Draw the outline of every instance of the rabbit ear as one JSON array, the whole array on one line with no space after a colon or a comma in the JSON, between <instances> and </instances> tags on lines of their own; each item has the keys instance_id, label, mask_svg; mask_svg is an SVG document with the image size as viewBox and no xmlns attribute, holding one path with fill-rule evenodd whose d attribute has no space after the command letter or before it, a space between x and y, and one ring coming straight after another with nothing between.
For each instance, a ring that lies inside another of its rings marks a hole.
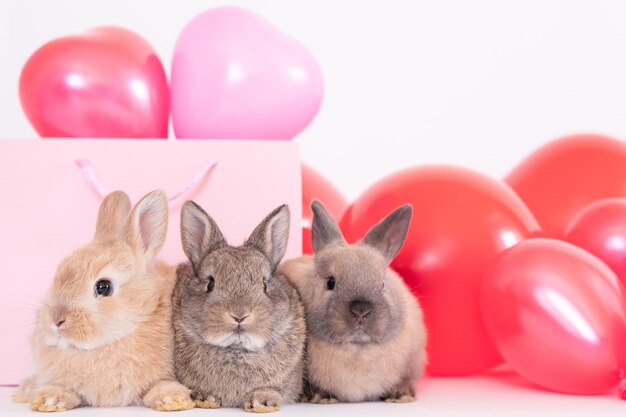
<instances>
[{"instance_id":1,"label":"rabbit ear","mask_svg":"<svg viewBox=\"0 0 626 417\"><path fill-rule=\"evenodd\" d=\"M395 257L401 248L407 234L412 214L412 207L409 205L404 205L393 212L380 222L371 228L360 243L374 247L384 256L388 263Z\"/></svg>"},{"instance_id":2,"label":"rabbit ear","mask_svg":"<svg viewBox=\"0 0 626 417\"><path fill-rule=\"evenodd\" d=\"M144 255L149 262L153 260L160 250L166 238L168 221L168 205L167 198L164 192L160 190L156 190L149 193L140 200L133 209L128 219L125 238L128 244L137 252Z\"/></svg>"},{"instance_id":3,"label":"rabbit ear","mask_svg":"<svg viewBox=\"0 0 626 417\"><path fill-rule=\"evenodd\" d=\"M312 231L312 245L315 252L319 252L331 243L335 243L346 244L345 240L335 220L330 215L323 205L318 201L316 200L312 202L311 207L313 212Z\"/></svg>"},{"instance_id":4,"label":"rabbit ear","mask_svg":"<svg viewBox=\"0 0 626 417\"><path fill-rule=\"evenodd\" d=\"M181 214L181 236L183 249L186 255L192 263L194 268L198 266L206 254L226 244L226 242L219 228L213 219L198 205L192 201L187 201L183 206Z\"/></svg>"},{"instance_id":5,"label":"rabbit ear","mask_svg":"<svg viewBox=\"0 0 626 417\"><path fill-rule=\"evenodd\" d=\"M271 212L256 228L252 233L246 242L246 246L251 246L259 250L264 253L272 265L272 270L276 267L285 254L289 235L290 213L287 205L282 205Z\"/></svg>"},{"instance_id":6,"label":"rabbit ear","mask_svg":"<svg viewBox=\"0 0 626 417\"><path fill-rule=\"evenodd\" d=\"M107 195L104 200L100 205L94 239L99 240L116 240L121 238L123 234L124 226L127 220L131 207L130 199L127 194L121 191L114 191Z\"/></svg>"}]
</instances>

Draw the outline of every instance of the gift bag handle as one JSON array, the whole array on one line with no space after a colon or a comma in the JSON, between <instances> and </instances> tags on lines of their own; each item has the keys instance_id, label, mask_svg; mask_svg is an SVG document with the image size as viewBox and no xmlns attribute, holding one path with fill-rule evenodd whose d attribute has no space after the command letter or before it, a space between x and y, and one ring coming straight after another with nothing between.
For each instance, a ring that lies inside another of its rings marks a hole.
<instances>
[{"instance_id":1,"label":"gift bag handle","mask_svg":"<svg viewBox=\"0 0 626 417\"><path fill-rule=\"evenodd\" d=\"M81 170L85 179L94 191L102 197L105 197L108 193L107 189L98 175L92 163L88 159L78 158L74 161ZM207 163L197 172L195 176L185 182L179 190L174 194L167 197L170 204L174 203L182 196L192 189L208 175L217 164L217 161L212 160Z\"/></svg>"}]
</instances>

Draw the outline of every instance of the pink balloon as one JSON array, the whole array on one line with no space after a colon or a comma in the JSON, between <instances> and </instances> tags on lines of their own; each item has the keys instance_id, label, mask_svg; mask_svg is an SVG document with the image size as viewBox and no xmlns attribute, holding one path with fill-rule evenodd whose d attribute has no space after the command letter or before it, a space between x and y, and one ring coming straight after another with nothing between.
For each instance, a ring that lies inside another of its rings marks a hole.
<instances>
[{"instance_id":1,"label":"pink balloon","mask_svg":"<svg viewBox=\"0 0 626 417\"><path fill-rule=\"evenodd\" d=\"M586 250L601 259L615 272L622 283L626 285L626 198L610 198L597 201L586 206L576 214L567 227L565 233L565 240Z\"/></svg>"},{"instance_id":2,"label":"pink balloon","mask_svg":"<svg viewBox=\"0 0 626 417\"><path fill-rule=\"evenodd\" d=\"M266 139L292 139L310 123L318 112L323 94L323 80L320 68L312 54L303 46L254 13L236 7L221 7L204 12L192 20L183 30L177 41L173 58L171 88L173 125L177 138Z\"/></svg>"},{"instance_id":3,"label":"pink balloon","mask_svg":"<svg viewBox=\"0 0 626 417\"><path fill-rule=\"evenodd\" d=\"M537 238L524 241L502 253L484 279L481 297L481 307L484 320L490 335L505 359L517 372L531 381L547 389L572 394L595 394L605 392L619 382L626 363L626 313L624 305L624 290L616 275L601 261L584 250L565 242L544 238Z\"/></svg>"},{"instance_id":4,"label":"pink balloon","mask_svg":"<svg viewBox=\"0 0 626 417\"><path fill-rule=\"evenodd\" d=\"M169 90L164 69L155 51L143 38L128 30L114 27L101 27L82 34L60 38L43 45L29 59L22 70L19 87L22 106L33 127L43 137L138 138L166 138L168 133L169 101Z\"/></svg>"}]
</instances>

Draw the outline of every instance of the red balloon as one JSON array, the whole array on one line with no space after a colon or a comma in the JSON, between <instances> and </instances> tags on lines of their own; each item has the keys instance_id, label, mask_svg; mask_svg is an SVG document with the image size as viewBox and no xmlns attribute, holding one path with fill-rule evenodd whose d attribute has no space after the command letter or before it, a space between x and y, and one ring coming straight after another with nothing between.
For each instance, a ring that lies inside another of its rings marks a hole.
<instances>
[{"instance_id":1,"label":"red balloon","mask_svg":"<svg viewBox=\"0 0 626 417\"><path fill-rule=\"evenodd\" d=\"M510 173L505 180L518 194L534 214L547 237L562 238L567 225L574 215L584 206L596 200L609 197L626 196L626 147L624 143L608 137L596 135L576 135L557 140L544 146L532 154Z\"/></svg>"},{"instance_id":2,"label":"red balloon","mask_svg":"<svg viewBox=\"0 0 626 417\"><path fill-rule=\"evenodd\" d=\"M333 218L340 219L348 206L348 202L331 183L312 168L306 164L302 164L302 206L303 214L302 218L303 254L312 254L313 252L311 237L311 224L313 216L311 205L312 201L317 200L323 203Z\"/></svg>"},{"instance_id":3,"label":"red balloon","mask_svg":"<svg viewBox=\"0 0 626 417\"><path fill-rule=\"evenodd\" d=\"M22 106L32 126L43 137L166 138L168 133L169 99L169 90L164 69L155 51L143 38L128 30L114 27L101 27L82 34L56 39L42 46L27 61L21 73L19 88Z\"/></svg>"},{"instance_id":4,"label":"red balloon","mask_svg":"<svg viewBox=\"0 0 626 417\"><path fill-rule=\"evenodd\" d=\"M573 394L595 394L605 392L619 382L626 355L626 312L624 308L624 290L615 274L601 260L573 245L553 239L538 238L524 241L500 255L491 270L486 274L481 295L481 306L486 325L491 336L506 360L516 371L529 380L547 389Z\"/></svg>"},{"instance_id":5,"label":"red balloon","mask_svg":"<svg viewBox=\"0 0 626 417\"><path fill-rule=\"evenodd\" d=\"M437 166L427 166L403 170L378 182L356 200L343 217L341 227L347 239L353 241L364 235L367 230L394 209L406 203L412 204L414 213L404 246L391 265L405 280L422 304L429 333L429 373L439 375L463 375L479 372L500 363L502 359L486 333L479 308L479 296L480 284L487 267L500 252L516 244L538 230L537 223L528 209L509 187L484 175L462 168Z\"/></svg>"},{"instance_id":6,"label":"red balloon","mask_svg":"<svg viewBox=\"0 0 626 417\"><path fill-rule=\"evenodd\" d=\"M601 259L615 272L622 283L626 285L626 198L612 198L599 200L583 208L571 221L565 231L565 240L582 248Z\"/></svg>"}]
</instances>

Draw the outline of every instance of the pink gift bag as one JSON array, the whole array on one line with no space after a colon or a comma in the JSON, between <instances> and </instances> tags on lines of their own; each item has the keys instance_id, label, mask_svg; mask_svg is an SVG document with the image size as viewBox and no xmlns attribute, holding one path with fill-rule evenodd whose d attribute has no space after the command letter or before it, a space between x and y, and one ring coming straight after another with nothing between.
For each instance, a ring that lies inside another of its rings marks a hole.
<instances>
[{"instance_id":1,"label":"pink gift bag","mask_svg":"<svg viewBox=\"0 0 626 417\"><path fill-rule=\"evenodd\" d=\"M90 241L94 234L97 211L104 194L117 189L127 192L134 204L146 193L155 189L164 189L170 200L170 221L167 240L159 258L171 263L185 261L180 242L179 217L184 200L192 199L202 206L217 222L230 244L241 244L263 217L280 204L287 203L291 211L290 236L286 258L301 254L301 174L297 143L278 141L216 141L108 140L62 139L57 140L0 140L0 275L2 282L0 289L0 385L17 384L30 370L30 353L29 340L38 306L52 281L58 263L74 249Z\"/></svg>"}]
</instances>

